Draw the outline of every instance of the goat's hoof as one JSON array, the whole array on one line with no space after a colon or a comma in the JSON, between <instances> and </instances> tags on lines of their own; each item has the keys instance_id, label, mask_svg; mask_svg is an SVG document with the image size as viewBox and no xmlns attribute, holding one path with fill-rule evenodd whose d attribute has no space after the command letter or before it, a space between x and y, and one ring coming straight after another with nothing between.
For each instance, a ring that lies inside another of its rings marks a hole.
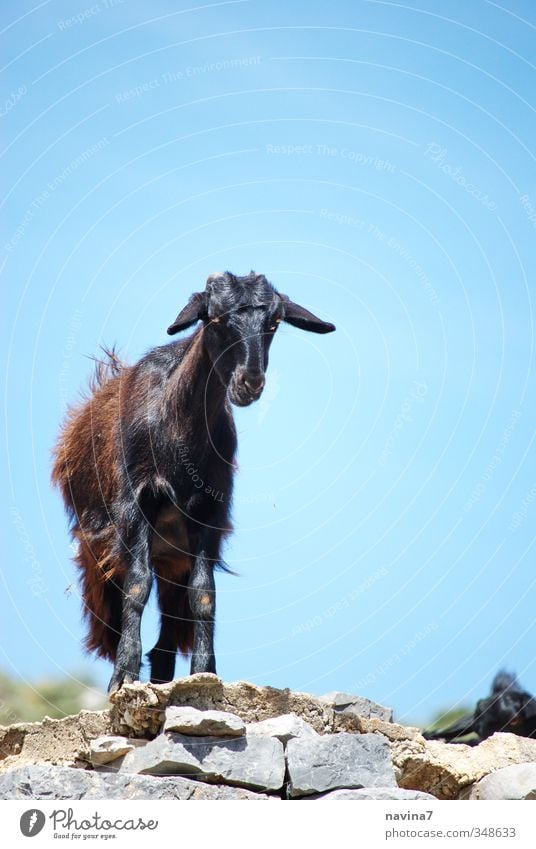
<instances>
[{"instance_id":1,"label":"goat's hoof","mask_svg":"<svg viewBox=\"0 0 536 849\"><path fill-rule=\"evenodd\" d=\"M108 686L108 696L110 697L115 693L125 684L130 684L139 680L139 677L133 674L120 671L119 673L114 673Z\"/></svg>"}]
</instances>

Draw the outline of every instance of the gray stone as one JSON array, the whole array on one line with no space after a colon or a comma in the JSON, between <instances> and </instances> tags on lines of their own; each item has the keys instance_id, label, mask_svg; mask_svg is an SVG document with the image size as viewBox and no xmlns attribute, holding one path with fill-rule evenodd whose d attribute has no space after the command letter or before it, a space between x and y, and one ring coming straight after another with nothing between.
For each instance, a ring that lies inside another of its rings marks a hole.
<instances>
[{"instance_id":1,"label":"gray stone","mask_svg":"<svg viewBox=\"0 0 536 849\"><path fill-rule=\"evenodd\" d=\"M60 767L49 764L37 764L18 767L0 775L0 800L77 800L84 799L95 800L104 799L139 800L202 800L206 799L269 800L273 797L240 788L211 785L179 777L160 778L151 776L137 776L97 772L67 767Z\"/></svg>"},{"instance_id":2,"label":"gray stone","mask_svg":"<svg viewBox=\"0 0 536 849\"><path fill-rule=\"evenodd\" d=\"M418 791L404 789L396 787L375 787L377 788L355 789L341 789L333 791L320 795L305 797L304 800L324 800L328 801L345 800L429 800L436 801L436 798L430 794Z\"/></svg>"},{"instance_id":3,"label":"gray stone","mask_svg":"<svg viewBox=\"0 0 536 849\"><path fill-rule=\"evenodd\" d=\"M295 714L291 713L254 723L248 724L246 729L248 735L255 735L278 738L284 745L291 739L307 736L311 737L315 737L319 736L315 730L306 722Z\"/></svg>"},{"instance_id":4,"label":"gray stone","mask_svg":"<svg viewBox=\"0 0 536 849\"><path fill-rule=\"evenodd\" d=\"M356 735L345 732L339 734L293 739L288 742L286 751L289 777L289 796L294 797L303 796L343 788L381 787L396 786L394 772L388 740L382 735L370 733ZM131 757L137 753L132 753L126 757Z\"/></svg>"},{"instance_id":5,"label":"gray stone","mask_svg":"<svg viewBox=\"0 0 536 849\"><path fill-rule=\"evenodd\" d=\"M192 736L224 736L231 737L244 735L246 730L245 723L236 715L228 712L215 710L202 710L189 706L171 706L166 708L163 732L173 731Z\"/></svg>"},{"instance_id":6,"label":"gray stone","mask_svg":"<svg viewBox=\"0 0 536 849\"><path fill-rule=\"evenodd\" d=\"M125 755L136 747L145 744L146 741L136 740L120 736L101 736L91 741L89 749L89 758L93 766L98 766L107 764Z\"/></svg>"},{"instance_id":7,"label":"gray stone","mask_svg":"<svg viewBox=\"0 0 536 849\"><path fill-rule=\"evenodd\" d=\"M470 799L493 800L536 800L536 763L524 763L504 767L485 776L472 787L469 797Z\"/></svg>"},{"instance_id":8,"label":"gray stone","mask_svg":"<svg viewBox=\"0 0 536 849\"><path fill-rule=\"evenodd\" d=\"M120 773L193 776L211 783L221 783L264 790L279 790L283 784L285 769L284 751L281 743L278 739L256 736L232 738L195 737L169 732L160 735L144 746L128 753L122 760L118 769Z\"/></svg>"},{"instance_id":9,"label":"gray stone","mask_svg":"<svg viewBox=\"0 0 536 849\"><path fill-rule=\"evenodd\" d=\"M368 718L377 718L387 722L392 722L393 718L393 712L392 708L385 707L366 698L337 691L333 691L320 697L320 701L331 707L338 713L351 714Z\"/></svg>"}]
</instances>

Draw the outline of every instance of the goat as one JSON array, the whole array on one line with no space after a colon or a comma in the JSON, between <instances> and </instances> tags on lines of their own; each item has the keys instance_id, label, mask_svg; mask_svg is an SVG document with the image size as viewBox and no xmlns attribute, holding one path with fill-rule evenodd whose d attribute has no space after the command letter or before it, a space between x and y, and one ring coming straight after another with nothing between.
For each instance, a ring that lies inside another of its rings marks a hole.
<instances>
[{"instance_id":1,"label":"goat","mask_svg":"<svg viewBox=\"0 0 536 849\"><path fill-rule=\"evenodd\" d=\"M521 689L515 675L501 670L494 678L490 696L478 701L474 712L463 716L446 728L424 733L425 738L431 740L443 740L451 742L470 734L477 734L476 744L497 732L510 732L525 737L536 738L536 700L527 692Z\"/></svg>"},{"instance_id":2,"label":"goat","mask_svg":"<svg viewBox=\"0 0 536 849\"><path fill-rule=\"evenodd\" d=\"M215 591L214 568L225 568L221 560L222 542L231 529L230 513L237 440L231 404L244 408L260 397L264 386L270 346L280 321L314 333L328 333L336 329L277 291L264 276L252 272L242 278L227 272L209 275L204 292L194 293L167 331L170 336L202 322L192 336L152 349L133 366L122 365L113 352L97 367L88 398L69 410L54 451L52 483L59 487L71 522L71 535L79 543L75 560L80 571L84 612L89 628L85 648L115 663L109 693L139 678L141 659L140 620L155 576L161 617L158 641L149 653L152 681L158 683L173 680L177 650L191 658L191 673L216 671L214 648Z\"/></svg>"}]
</instances>

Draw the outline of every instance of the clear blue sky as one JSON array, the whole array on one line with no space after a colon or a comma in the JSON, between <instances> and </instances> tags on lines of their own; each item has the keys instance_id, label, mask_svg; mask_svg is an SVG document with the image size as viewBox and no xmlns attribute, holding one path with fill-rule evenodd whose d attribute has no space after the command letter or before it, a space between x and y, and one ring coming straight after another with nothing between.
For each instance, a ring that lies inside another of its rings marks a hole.
<instances>
[{"instance_id":1,"label":"clear blue sky","mask_svg":"<svg viewBox=\"0 0 536 849\"><path fill-rule=\"evenodd\" d=\"M6 322L0 338L5 394L3 514L6 534L1 567L0 669L28 680L88 672L104 687L111 667L83 655L79 595L62 504L49 485L50 451L67 404L75 400L101 343L115 343L128 361L166 340L165 328L211 270L261 271L280 289L337 325L337 333L322 338L284 326L274 343L266 391L260 403L236 413L240 442L234 524L225 559L241 576L218 575L217 659L221 677L320 693L335 689L359 693L393 706L402 721L425 720L445 704L474 702L501 665L516 669L524 685L536 692L534 550L536 511L533 313L536 223L534 5L528 0L453 2L270 2L239 0L203 4L117 0L3 3L1 113L4 217L0 249ZM158 620L152 598L144 622L144 650L152 647Z\"/></svg>"}]
</instances>

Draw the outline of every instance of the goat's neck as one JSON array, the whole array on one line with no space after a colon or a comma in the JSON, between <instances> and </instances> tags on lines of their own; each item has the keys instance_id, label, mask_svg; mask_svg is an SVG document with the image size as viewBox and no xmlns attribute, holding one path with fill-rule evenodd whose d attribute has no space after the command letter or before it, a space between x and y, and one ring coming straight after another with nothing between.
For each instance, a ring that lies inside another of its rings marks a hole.
<instances>
[{"instance_id":1,"label":"goat's neck","mask_svg":"<svg viewBox=\"0 0 536 849\"><path fill-rule=\"evenodd\" d=\"M223 385L213 368L211 361L205 349L203 338L202 328L194 336L175 374L175 380L171 382L169 399L179 416L182 429L190 421L194 434L202 429L202 423L206 423L209 429L214 425L226 405L226 395L227 387Z\"/></svg>"}]
</instances>

